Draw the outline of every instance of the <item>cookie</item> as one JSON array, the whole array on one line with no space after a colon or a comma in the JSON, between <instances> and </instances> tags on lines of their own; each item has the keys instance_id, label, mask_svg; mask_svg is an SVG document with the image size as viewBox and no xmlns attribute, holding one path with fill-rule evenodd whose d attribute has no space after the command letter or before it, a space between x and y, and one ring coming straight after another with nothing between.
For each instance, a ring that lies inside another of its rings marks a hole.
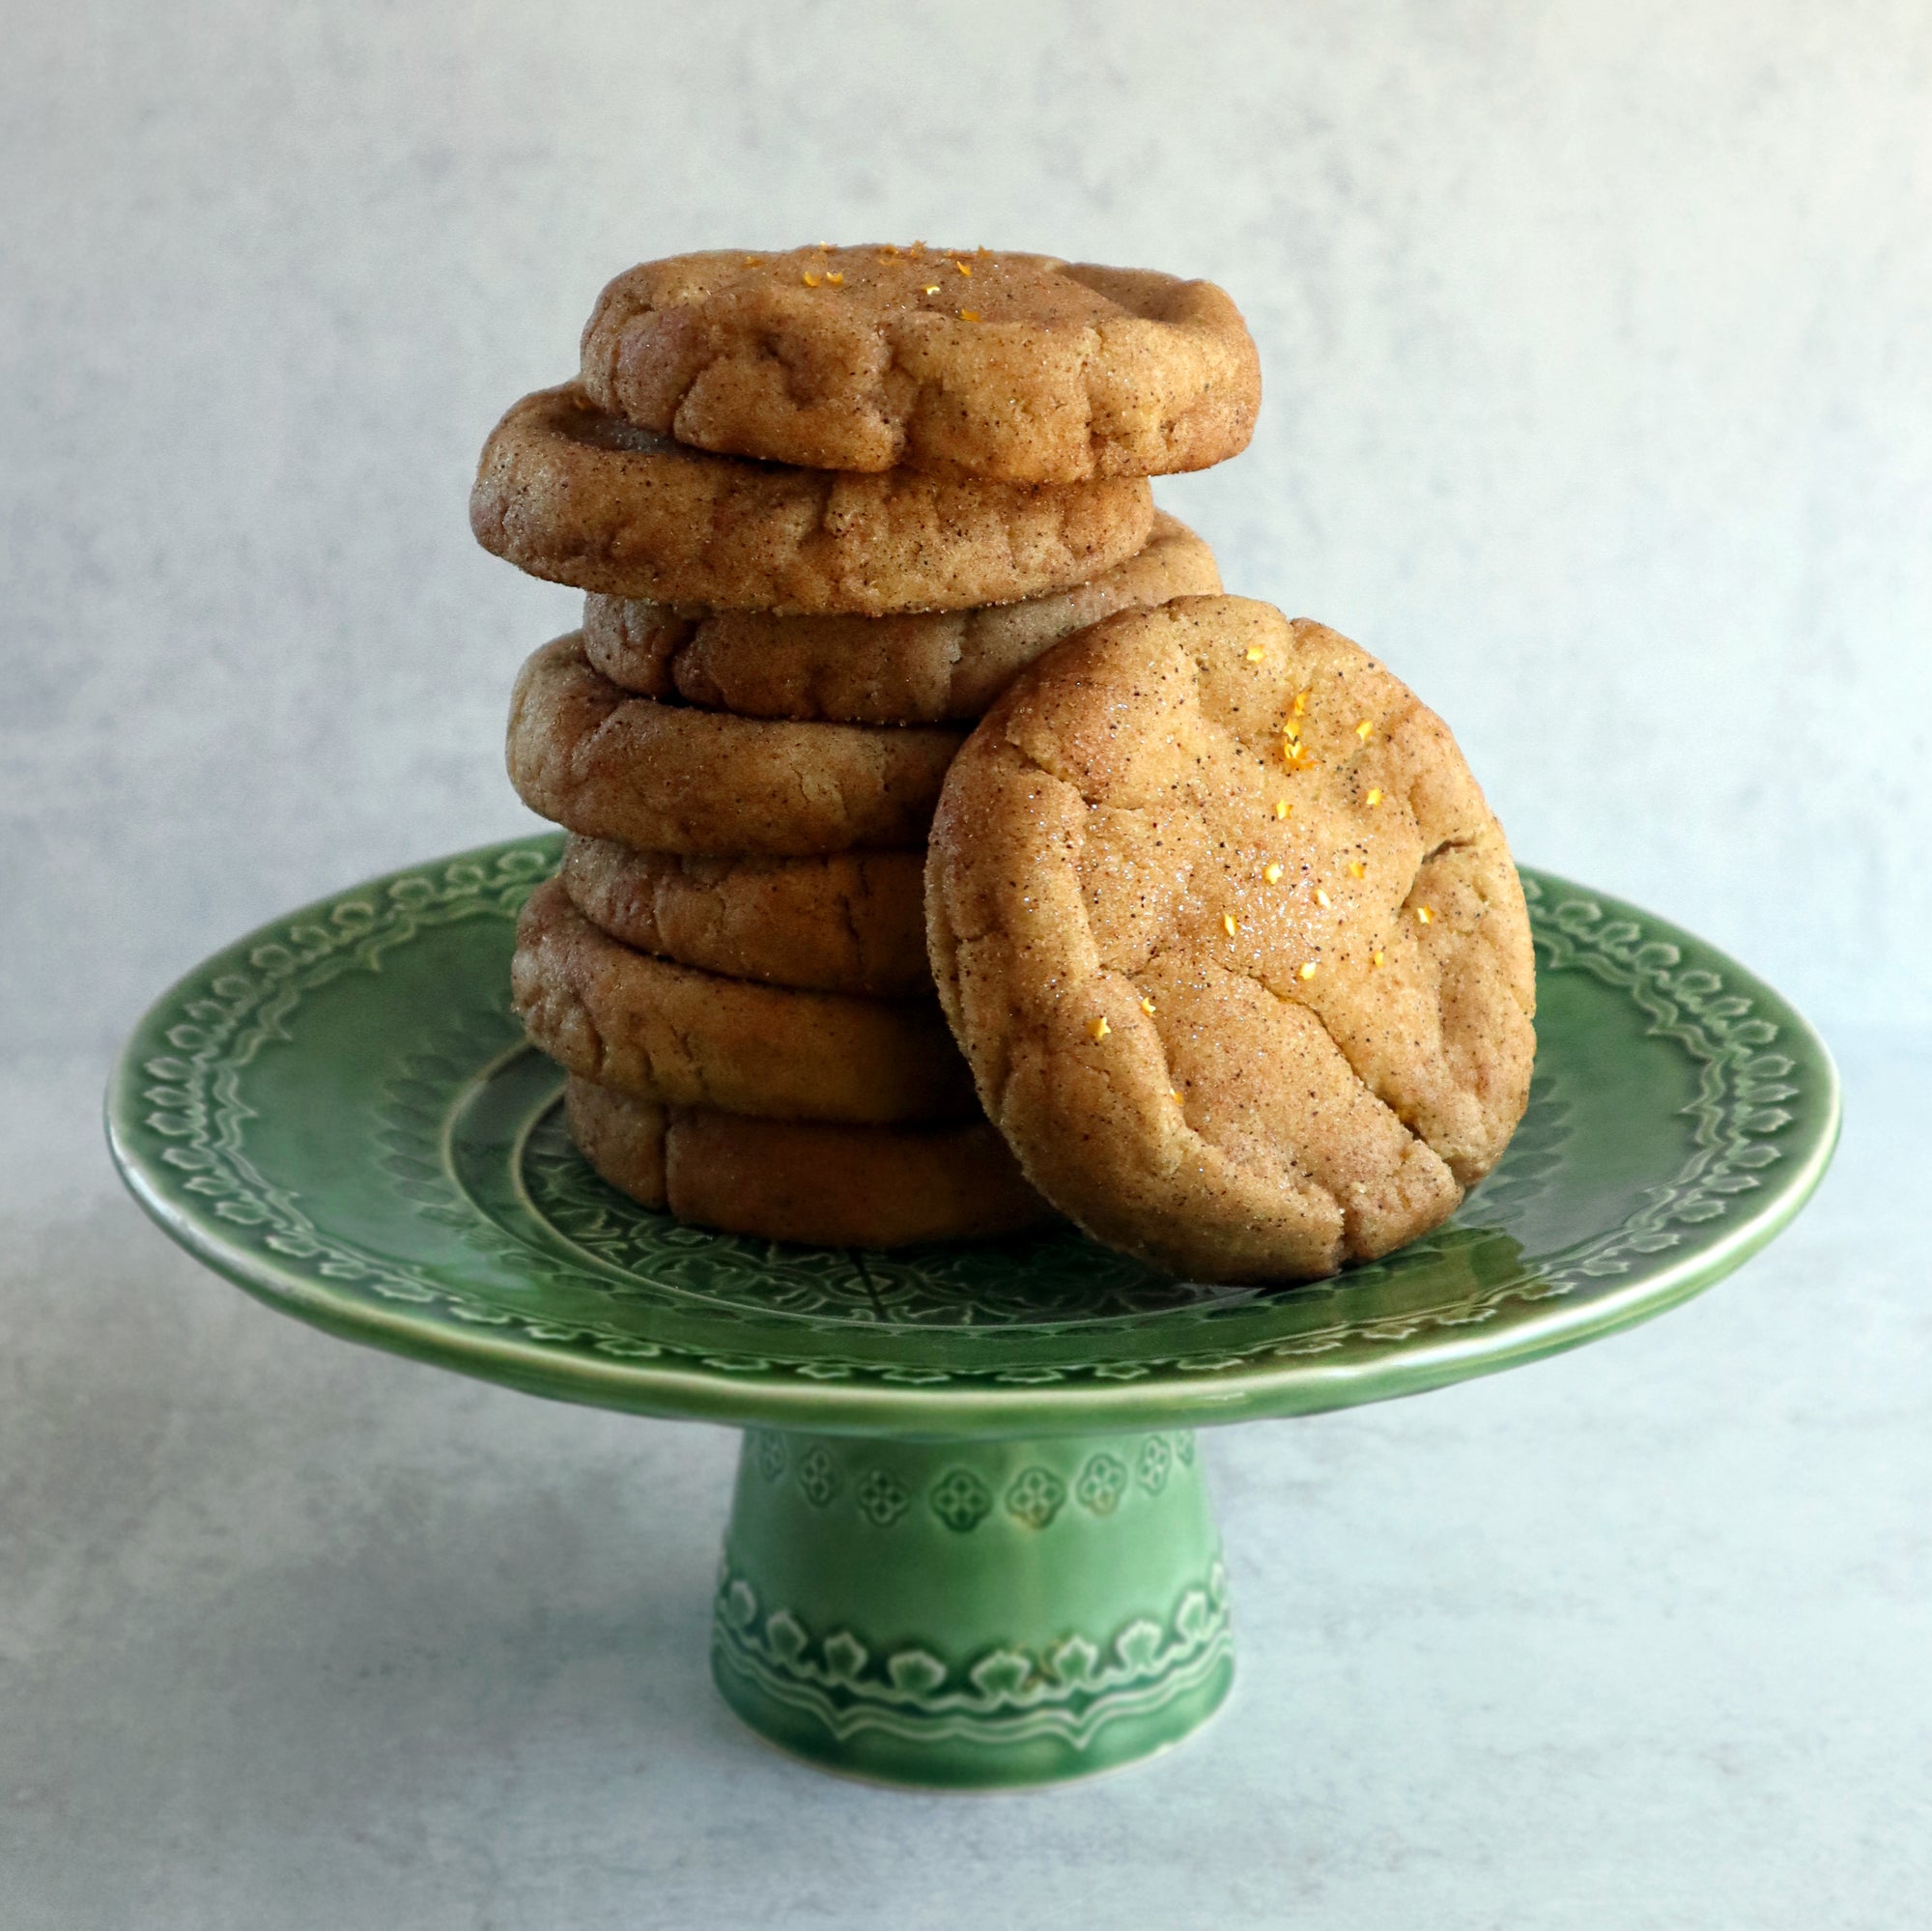
<instances>
[{"instance_id":1,"label":"cookie","mask_svg":"<svg viewBox=\"0 0 1932 1931\"><path fill-rule=\"evenodd\" d=\"M627 946L711 972L781 985L878 996L931 996L933 989L925 950L923 853L912 851L851 852L796 859L691 857L632 849L614 840L568 837L559 875L574 904L592 923Z\"/></svg>"},{"instance_id":2,"label":"cookie","mask_svg":"<svg viewBox=\"0 0 1932 1931\"><path fill-rule=\"evenodd\" d=\"M889 1000L771 986L708 973L626 948L585 920L554 878L534 892L520 920L512 969L512 1001L532 1040L569 1071L645 1098L773 1118L874 1124L972 1118L978 1114L972 1082L935 1000Z\"/></svg>"},{"instance_id":3,"label":"cookie","mask_svg":"<svg viewBox=\"0 0 1932 1931\"><path fill-rule=\"evenodd\" d=\"M1039 1191L1101 1239L1200 1279L1272 1281L1313 1277L1387 1252L1443 1220L1501 1153L1526 1102L1533 1051L1534 970L1526 908L1503 835L1445 725L1368 654L1328 629L1245 599L1207 596L1108 618L1023 674L975 731L948 776L927 862L928 942L941 997L987 1108Z\"/></svg>"},{"instance_id":4,"label":"cookie","mask_svg":"<svg viewBox=\"0 0 1932 1931\"><path fill-rule=\"evenodd\" d=\"M1012 481L1060 483L1201 469L1240 452L1251 438L1261 397L1259 355L1234 302L1211 283L1024 254L928 250L920 245L801 249L760 256L725 250L647 263L617 276L603 292L582 336L581 383L599 407L703 449L834 470L883 472L906 466Z\"/></svg>"},{"instance_id":5,"label":"cookie","mask_svg":"<svg viewBox=\"0 0 1932 1931\"><path fill-rule=\"evenodd\" d=\"M757 720L656 701L622 691L589 666L578 635L544 645L525 664L513 694L506 751L511 782L531 810L584 836L614 838L641 849L689 854L804 856L855 848L906 849L922 846L946 769L963 738L961 730Z\"/></svg>"},{"instance_id":6,"label":"cookie","mask_svg":"<svg viewBox=\"0 0 1932 1931\"><path fill-rule=\"evenodd\" d=\"M1013 1234L1050 1219L1051 1209L1026 1182L1000 1136L983 1121L950 1126L886 1128L772 1121L695 1108L669 1108L571 1077L565 1092L571 1135L590 1164L610 1184L649 1207L667 1207L681 1220L755 1237L817 1244L877 1248Z\"/></svg>"},{"instance_id":7,"label":"cookie","mask_svg":"<svg viewBox=\"0 0 1932 1931\"><path fill-rule=\"evenodd\" d=\"M1151 528L1152 502L1146 481L1129 477L1060 484L1021 484L902 472L856 475L759 464L699 451L596 411L576 387L533 393L511 408L485 444L470 502L471 528L482 546L530 574L596 592L725 608L869 614L969 608L1065 590L1115 566L1143 547Z\"/></svg>"},{"instance_id":8,"label":"cookie","mask_svg":"<svg viewBox=\"0 0 1932 1931\"><path fill-rule=\"evenodd\" d=\"M1178 521L1156 512L1153 533L1142 552L1091 582L1055 595L963 612L933 612L885 617L771 615L765 612L723 611L594 595L586 599L583 634L586 656L605 675L630 691L756 717L875 724L934 724L978 719L1018 671L1064 637L1122 609L1158 604L1179 595L1219 591L1219 573L1208 546Z\"/></svg>"}]
</instances>

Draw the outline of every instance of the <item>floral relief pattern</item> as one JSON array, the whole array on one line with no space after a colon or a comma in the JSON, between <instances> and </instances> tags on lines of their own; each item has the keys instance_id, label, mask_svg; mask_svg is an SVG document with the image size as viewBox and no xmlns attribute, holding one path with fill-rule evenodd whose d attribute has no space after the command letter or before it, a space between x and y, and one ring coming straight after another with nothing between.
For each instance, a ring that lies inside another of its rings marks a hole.
<instances>
[{"instance_id":1,"label":"floral relief pattern","mask_svg":"<svg viewBox=\"0 0 1932 1931\"><path fill-rule=\"evenodd\" d=\"M1000 1642L969 1658L950 1658L939 1643L905 1643L887 1649L845 1628L818 1634L786 1606L764 1604L750 1580L727 1568L721 1579L713 1621L713 1659L778 1702L813 1715L840 1741L870 1730L918 1744L958 1739L995 1745L1049 1736L1083 1748L1108 1721L1156 1712L1225 1668L1232 1653L1226 1572L1217 1559L1199 1582L1184 1589L1171 1609L1136 1616L1104 1634L1069 1633L1043 1647Z\"/></svg>"},{"instance_id":2,"label":"floral relief pattern","mask_svg":"<svg viewBox=\"0 0 1932 1931\"><path fill-rule=\"evenodd\" d=\"M829 1505L840 1490L840 1479L835 1461L824 1447L813 1445L799 1459L797 1484L800 1491L812 1506L822 1509Z\"/></svg>"},{"instance_id":3,"label":"floral relief pattern","mask_svg":"<svg viewBox=\"0 0 1932 1931\"><path fill-rule=\"evenodd\" d=\"M956 1466L943 1475L929 1493L928 1502L932 1512L948 1527L958 1533L967 1533L978 1527L993 1508L992 1496L983 1482L970 1469Z\"/></svg>"},{"instance_id":4,"label":"floral relief pattern","mask_svg":"<svg viewBox=\"0 0 1932 1931\"><path fill-rule=\"evenodd\" d=\"M1091 1457L1081 1470L1075 1489L1076 1497L1082 1506L1094 1516L1109 1516L1114 1512L1126 1491L1128 1477L1125 1465L1111 1454L1100 1452Z\"/></svg>"},{"instance_id":5,"label":"floral relief pattern","mask_svg":"<svg viewBox=\"0 0 1932 1931\"><path fill-rule=\"evenodd\" d=\"M838 1455L821 1442L789 1443L781 1430L749 1430L745 1454L761 1481L778 1488L789 1472L799 1492L816 1510L851 1506L877 1528L890 1528L905 1518L914 1498L900 1479L886 1468L852 1459L841 1468ZM924 1495L929 1511L945 1526L963 1536L997 1519L994 1490L972 1468L956 1465L941 1471ZM1014 1523L1037 1532L1050 1528L1069 1499L1069 1481L1037 1462L1018 1470L996 1499ZM1089 1516L1110 1518L1132 1493L1128 1462L1104 1451L1087 1456L1073 1479L1072 1493ZM1192 1431L1146 1434L1131 1459L1141 1486L1151 1500L1166 1489L1171 1472L1178 1466L1192 1467L1197 1454Z\"/></svg>"},{"instance_id":6,"label":"floral relief pattern","mask_svg":"<svg viewBox=\"0 0 1932 1931\"><path fill-rule=\"evenodd\" d=\"M1030 1528L1039 1530L1049 1526L1065 1500L1066 1491L1064 1484L1048 1469L1036 1465L1024 1470L1009 1488L1005 1500L1008 1512Z\"/></svg>"},{"instance_id":7,"label":"floral relief pattern","mask_svg":"<svg viewBox=\"0 0 1932 1931\"><path fill-rule=\"evenodd\" d=\"M910 1497L903 1486L885 1470L874 1468L867 1472L855 1489L855 1499L861 1512L877 1526L888 1527L900 1519L910 1505Z\"/></svg>"}]
</instances>

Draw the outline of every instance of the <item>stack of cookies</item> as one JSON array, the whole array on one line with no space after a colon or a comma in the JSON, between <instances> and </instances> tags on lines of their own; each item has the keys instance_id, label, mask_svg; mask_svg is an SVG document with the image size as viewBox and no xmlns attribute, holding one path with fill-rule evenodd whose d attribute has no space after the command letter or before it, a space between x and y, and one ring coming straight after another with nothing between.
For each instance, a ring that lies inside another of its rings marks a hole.
<instances>
[{"instance_id":1,"label":"stack of cookies","mask_svg":"<svg viewBox=\"0 0 1932 1931\"><path fill-rule=\"evenodd\" d=\"M587 591L583 628L538 650L520 674L508 731L510 776L526 804L569 832L561 872L532 897L519 931L512 991L530 1036L567 1069L570 1128L591 1164L624 1193L704 1226L774 1238L871 1246L1015 1232L1049 1213L985 1116L937 997L927 956L923 879L928 832L946 773L969 729L1018 674L1060 640L1106 617L1220 589L1212 554L1189 530L1153 511L1147 476L1217 463L1246 445L1259 403L1259 363L1237 311L1212 285L1025 256L914 245L680 257L632 270L606 288L583 334L579 381L515 405L486 444L470 509L477 539L526 572Z\"/></svg>"}]
</instances>

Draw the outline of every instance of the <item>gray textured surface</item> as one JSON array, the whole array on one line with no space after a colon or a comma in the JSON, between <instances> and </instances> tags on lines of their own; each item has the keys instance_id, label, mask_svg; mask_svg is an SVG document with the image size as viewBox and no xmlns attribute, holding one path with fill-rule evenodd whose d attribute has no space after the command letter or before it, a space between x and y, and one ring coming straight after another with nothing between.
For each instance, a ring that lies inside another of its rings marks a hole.
<instances>
[{"instance_id":1,"label":"gray textured surface","mask_svg":"<svg viewBox=\"0 0 1932 1931\"><path fill-rule=\"evenodd\" d=\"M1923 1270L1908 1260L1932 1020L1929 753L1932 603L1932 16L1918 4L1197 5L758 6L0 5L0 1923L73 1927L1084 1923L1896 1926L1930 1880ZM922 1801L825 1783L762 1753L716 1707L698 1665L728 1438L544 1406L336 1346L261 1312L169 1250L113 1188L94 1122L110 1052L159 985L242 928L355 877L525 825L499 773L501 713L514 665L574 607L472 550L462 509L481 436L514 394L562 374L599 281L632 260L696 244L918 235L1159 265L1222 280L1254 321L1268 388L1257 444L1238 464L1161 491L1217 545L1230 584L1331 621L1376 649L1452 720L1523 857L1645 902L1739 952L1814 1013L1852 1073L1847 1154L1820 1205L1739 1282L1649 1330L1524 1374L1407 1405L1216 1440L1246 1661L1236 1703L1198 1747L1104 1786L1032 1800Z\"/></svg>"},{"instance_id":2,"label":"gray textured surface","mask_svg":"<svg viewBox=\"0 0 1932 1931\"><path fill-rule=\"evenodd\" d=\"M1932 1769L1925 1640L1932 1458L1922 1394L1932 1325L1913 1240L1918 1152L1906 1126L1932 1064L1879 1035L1852 1041L1853 1110L1841 1162L1813 1209L1734 1281L1646 1328L1536 1367L1406 1403L1207 1436L1235 1587L1242 1670L1229 1710L1181 1752L1080 1789L981 1800L882 1793L799 1769L741 1731L711 1691L701 1661L732 1452L727 1434L548 1406L329 1341L259 1308L167 1246L116 1192L69 1099L80 1065L4 1089L6 1171L46 1182L0 1246L10 1342L0 1372L0 1919L13 1931L326 1931L798 1925L894 1931L1040 1924L1365 1927L1899 1931L1932 1885Z\"/></svg>"}]
</instances>

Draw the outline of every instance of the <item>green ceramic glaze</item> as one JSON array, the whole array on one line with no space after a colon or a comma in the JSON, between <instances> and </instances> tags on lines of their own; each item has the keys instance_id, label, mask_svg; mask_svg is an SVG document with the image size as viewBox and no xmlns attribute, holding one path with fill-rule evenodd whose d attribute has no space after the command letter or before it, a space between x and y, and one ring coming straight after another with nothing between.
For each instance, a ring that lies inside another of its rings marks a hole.
<instances>
[{"instance_id":1,"label":"green ceramic glaze","mask_svg":"<svg viewBox=\"0 0 1932 1931\"><path fill-rule=\"evenodd\" d=\"M243 938L185 978L140 1023L109 1087L109 1139L130 1188L168 1234L252 1294L331 1332L551 1397L753 1426L719 1603L718 1676L734 1707L786 1746L869 1775L952 1783L1031 1781L1104 1767L1170 1741L1209 1712L1227 1686L1225 1603L1195 1466L1144 1506L1083 1510L1079 1477L1099 1456L1138 1468L1144 1442L1188 1440L1192 1425L1297 1413L1424 1390L1565 1349L1664 1310L1739 1265L1795 1214L1828 1164L1839 1121L1836 1074L1817 1036L1777 994L1698 940L1619 903L1525 872L1540 966L1537 1067L1529 1111L1503 1163L1448 1225L1384 1261L1302 1289L1180 1283L1071 1233L883 1254L795 1247L702 1233L636 1207L589 1174L563 1134L558 1072L525 1045L506 1000L512 920L559 849L548 836L493 847L371 882ZM756 1480L773 1442L796 1472L816 1449L853 1509L869 1474L908 1497L895 1527ZM929 1498L955 1465L991 1499L973 1534L949 1528ZM1018 1495L1068 1493L1037 1530L1008 1500L1029 1467L1046 1477Z\"/></svg>"},{"instance_id":2,"label":"green ceramic glaze","mask_svg":"<svg viewBox=\"0 0 1932 1931\"><path fill-rule=\"evenodd\" d=\"M1192 1432L930 1443L753 1430L745 1441L714 1618L713 1675L725 1699L753 1727L786 1749L847 1773L892 1781L960 1786L1017 1785L1093 1774L1149 1754L1187 1735L1220 1705L1234 1672L1225 1574Z\"/></svg>"}]
</instances>

